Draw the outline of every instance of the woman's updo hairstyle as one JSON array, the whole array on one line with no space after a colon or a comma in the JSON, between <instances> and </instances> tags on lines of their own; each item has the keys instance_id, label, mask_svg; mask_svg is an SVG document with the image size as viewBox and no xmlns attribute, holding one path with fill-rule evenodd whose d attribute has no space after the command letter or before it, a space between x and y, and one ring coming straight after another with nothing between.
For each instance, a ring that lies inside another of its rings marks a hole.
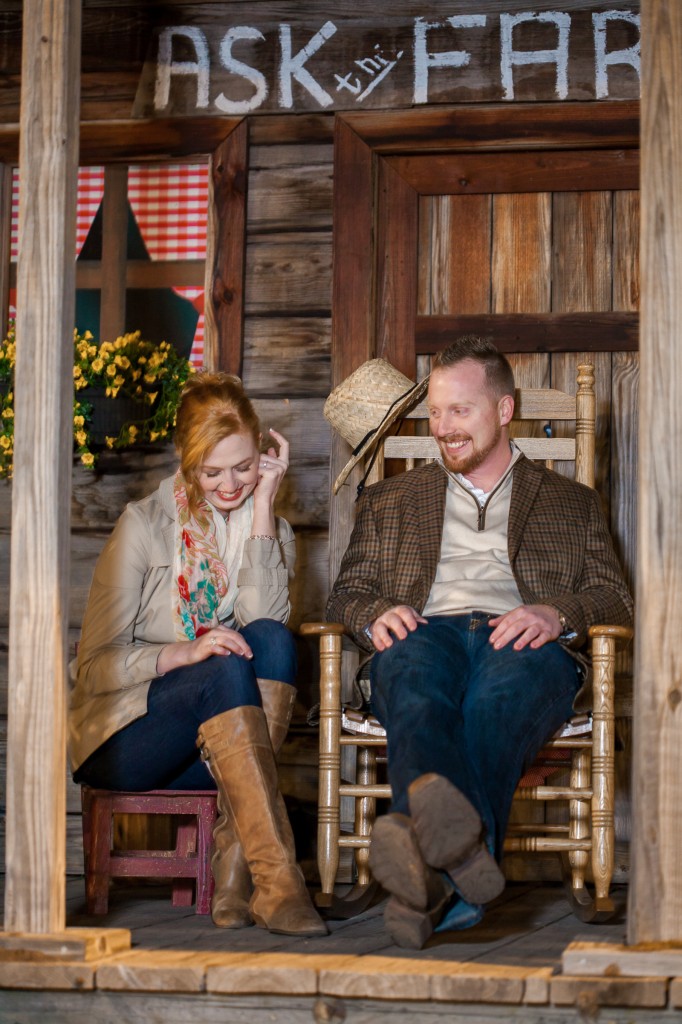
<instances>
[{"instance_id":1,"label":"woman's updo hairstyle","mask_svg":"<svg viewBox=\"0 0 682 1024\"><path fill-rule=\"evenodd\" d=\"M223 372L198 371L189 378L182 391L177 413L174 440L187 490L190 512L203 519L201 509L203 494L199 484L199 474L207 456L220 441L234 434L249 434L258 450L260 445L261 433L258 417L251 402L245 393L239 377Z\"/></svg>"}]
</instances>

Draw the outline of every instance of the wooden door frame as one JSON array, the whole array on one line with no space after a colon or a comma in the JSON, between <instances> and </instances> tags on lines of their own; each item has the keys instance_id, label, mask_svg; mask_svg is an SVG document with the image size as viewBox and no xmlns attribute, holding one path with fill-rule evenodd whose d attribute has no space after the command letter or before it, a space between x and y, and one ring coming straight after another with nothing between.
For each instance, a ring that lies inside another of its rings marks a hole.
<instances>
[{"instance_id":1,"label":"wooden door frame","mask_svg":"<svg viewBox=\"0 0 682 1024\"><path fill-rule=\"evenodd\" d=\"M559 150L571 166L571 175L562 174L561 188L586 188L580 173L589 168L603 188L638 188L639 100L628 101L469 105L385 112L337 114L335 121L332 322L332 383L334 387L367 359L381 356L413 379L415 355L434 352L443 346L443 340L464 332L490 333L494 321L496 341L504 352L584 350L594 348L591 338L598 331L600 351L637 349L638 315L633 313L533 314L458 316L417 316L419 201L422 195L437 194L447 179L450 194L496 190L489 174L483 181L472 177L474 161L466 154L498 153L506 165L505 191L549 191L558 171L550 155ZM330 580L334 579L350 533L358 467L330 505ZM334 480L350 455L350 447L333 432L331 476ZM517 186L509 189L509 175L515 160Z\"/></svg>"},{"instance_id":2,"label":"wooden door frame","mask_svg":"<svg viewBox=\"0 0 682 1024\"><path fill-rule=\"evenodd\" d=\"M205 363L208 367L242 375L248 160L248 122L245 118L199 117L190 119L178 117L148 120L123 120L104 122L80 122L79 166L160 162L209 155L209 198L205 287ZM19 126L0 127L0 179L5 196L11 180L11 166L18 164ZM0 205L0 234L8 240L11 205L6 201ZM7 295L9 288L9 260L3 258L0 268L0 297Z\"/></svg>"}]
</instances>

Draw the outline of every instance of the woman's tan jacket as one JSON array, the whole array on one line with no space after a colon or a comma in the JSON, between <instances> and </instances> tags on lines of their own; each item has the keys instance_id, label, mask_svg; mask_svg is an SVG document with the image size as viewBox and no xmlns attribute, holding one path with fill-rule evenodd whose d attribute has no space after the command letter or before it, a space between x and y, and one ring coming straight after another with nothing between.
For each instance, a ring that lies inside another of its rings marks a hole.
<instances>
[{"instance_id":1,"label":"woman's tan jacket","mask_svg":"<svg viewBox=\"0 0 682 1024\"><path fill-rule=\"evenodd\" d=\"M96 564L82 629L77 658L71 664L71 695L69 715L69 750L73 771L110 736L146 712L148 688L157 674L157 658L164 646L176 640L173 606L176 595L174 576L176 512L172 477L166 478L150 496L126 506ZM294 575L295 543L292 529L285 520L277 518L278 540L246 539L237 580L238 590L232 614L223 624L235 628L266 616L286 623L289 613L288 581Z\"/></svg>"}]
</instances>

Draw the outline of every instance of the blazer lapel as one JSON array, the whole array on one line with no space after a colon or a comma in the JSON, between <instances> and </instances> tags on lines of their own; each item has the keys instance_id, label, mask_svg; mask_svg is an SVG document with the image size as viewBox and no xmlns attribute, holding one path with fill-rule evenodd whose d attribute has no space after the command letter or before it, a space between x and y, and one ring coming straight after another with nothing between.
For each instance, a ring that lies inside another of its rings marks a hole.
<instances>
[{"instance_id":1,"label":"blazer lapel","mask_svg":"<svg viewBox=\"0 0 682 1024\"><path fill-rule=\"evenodd\" d=\"M513 480L508 529L508 551L511 565L513 566L522 540L525 523L534 502L541 483L542 474L537 472L532 462L522 454L513 469Z\"/></svg>"},{"instance_id":2,"label":"blazer lapel","mask_svg":"<svg viewBox=\"0 0 682 1024\"><path fill-rule=\"evenodd\" d=\"M439 463L432 463L433 471L425 480L422 497L422 516L420 524L420 541L423 577L426 584L426 594L427 598L435 575L440 556L447 485L447 477Z\"/></svg>"}]
</instances>

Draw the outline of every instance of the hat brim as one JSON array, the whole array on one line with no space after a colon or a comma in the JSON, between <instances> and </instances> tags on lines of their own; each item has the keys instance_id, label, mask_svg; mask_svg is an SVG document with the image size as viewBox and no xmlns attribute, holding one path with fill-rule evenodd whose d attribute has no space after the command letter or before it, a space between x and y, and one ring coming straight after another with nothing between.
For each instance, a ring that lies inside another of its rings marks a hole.
<instances>
[{"instance_id":1,"label":"hat brim","mask_svg":"<svg viewBox=\"0 0 682 1024\"><path fill-rule=\"evenodd\" d=\"M351 457L337 477L333 486L333 493L337 494L351 472L360 460L377 446L397 420L421 401L427 389L429 376L415 384L396 400L391 405L380 422L360 443L355 449Z\"/></svg>"}]
</instances>

